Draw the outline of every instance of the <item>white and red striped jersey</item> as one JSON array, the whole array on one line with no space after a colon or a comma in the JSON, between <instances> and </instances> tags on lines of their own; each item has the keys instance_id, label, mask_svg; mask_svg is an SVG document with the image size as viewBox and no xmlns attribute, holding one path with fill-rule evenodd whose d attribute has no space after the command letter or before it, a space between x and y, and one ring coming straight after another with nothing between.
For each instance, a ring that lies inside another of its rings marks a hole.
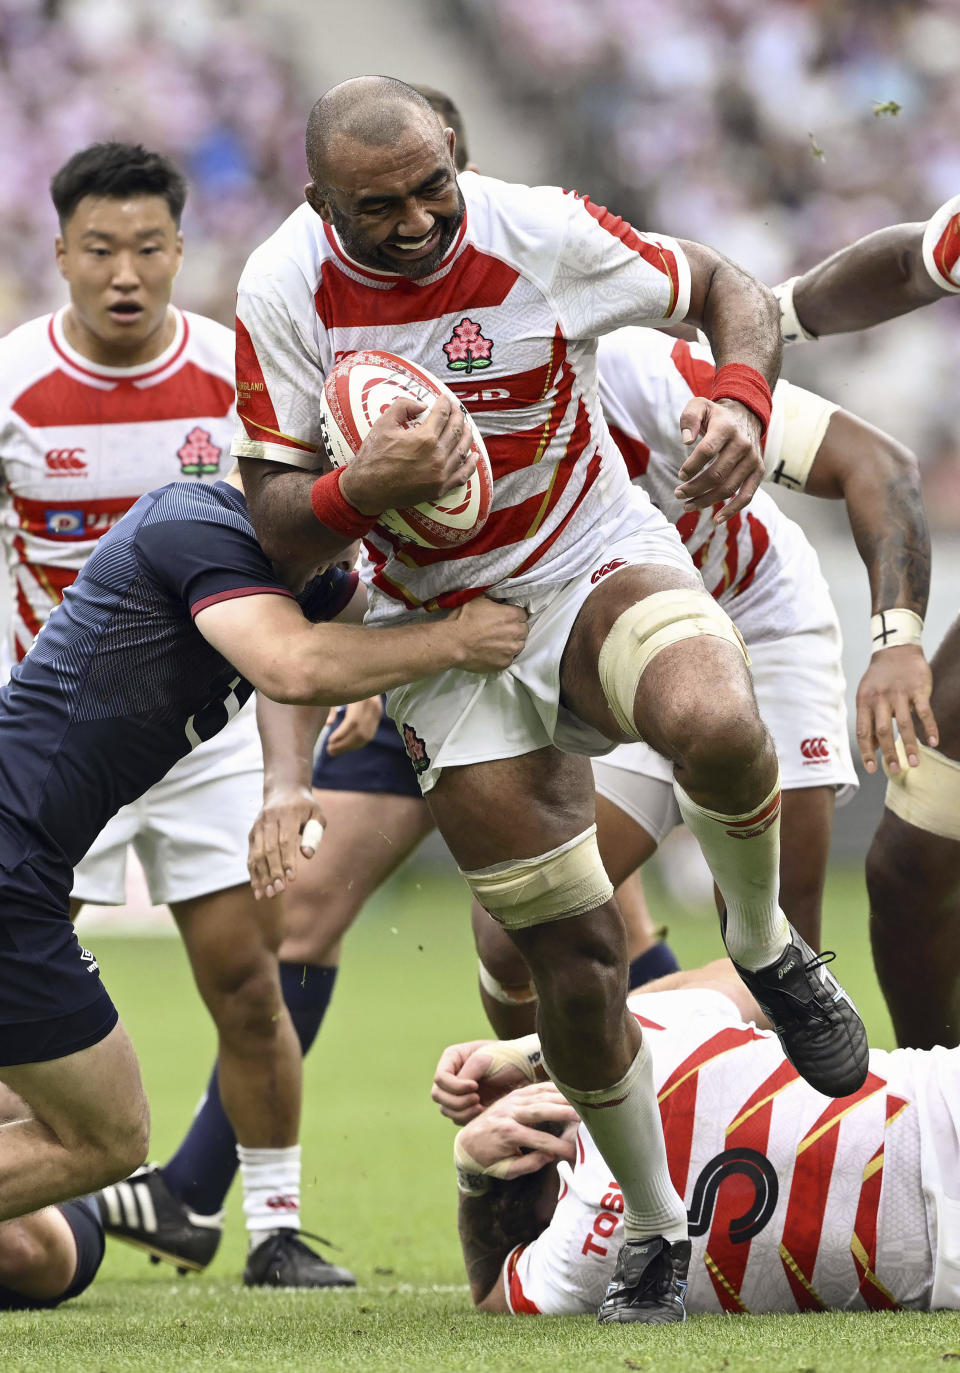
<instances>
[{"instance_id":1,"label":"white and red striped jersey","mask_svg":"<svg viewBox=\"0 0 960 1373\"><path fill-rule=\"evenodd\" d=\"M644 994L630 1001L653 1051L655 1077L672 1180L688 1209L692 1247L687 1306L691 1312L785 1312L841 1308L878 1310L960 1304L960 1284L935 1286L938 1244L934 1195L957 1189L947 1170L956 1165L958 1050L872 1052L867 1082L856 1094L836 1100L819 1094L797 1075L773 1034L741 1021L732 1001L717 991L686 991ZM573 1314L595 1310L605 1292L622 1238L623 1197L588 1133L580 1127L575 1166L560 1165L560 1196L551 1224L535 1241L510 1253L502 1277L510 1308L517 1313ZM957 1233L940 1239L940 1256L956 1249Z\"/></svg>"},{"instance_id":2,"label":"white and red striped jersey","mask_svg":"<svg viewBox=\"0 0 960 1373\"><path fill-rule=\"evenodd\" d=\"M811 594L815 587L829 596L815 553L800 527L782 512L770 494L760 489L747 508L719 527L711 519L716 508L686 513L675 493L679 469L691 450L680 439L679 416L692 395L709 395L716 366L708 350L647 329L624 328L601 339L598 352L600 398L610 432L625 461L632 482L642 488L677 529L712 595L723 605L749 643L771 640L822 624L821 598ZM775 469L783 433L783 409L791 384L779 381L775 387L765 455L768 472Z\"/></svg>"},{"instance_id":3,"label":"white and red striped jersey","mask_svg":"<svg viewBox=\"0 0 960 1373\"><path fill-rule=\"evenodd\" d=\"M145 492L184 477L212 482L227 469L234 425L233 334L211 319L176 311L176 334L169 348L151 362L131 368L102 367L87 360L66 342L62 311L27 322L0 341L0 530L12 586L13 602L8 666L24 657L36 634L99 540Z\"/></svg>"},{"instance_id":4,"label":"white and red striped jersey","mask_svg":"<svg viewBox=\"0 0 960 1373\"><path fill-rule=\"evenodd\" d=\"M929 220L925 229L922 248L924 261L931 278L942 290L952 293L960 292L960 195L956 195L940 207Z\"/></svg>"},{"instance_id":5,"label":"white and red striped jersey","mask_svg":"<svg viewBox=\"0 0 960 1373\"><path fill-rule=\"evenodd\" d=\"M486 442L494 478L493 510L483 531L460 550L429 550L398 541L377 525L367 540L367 578L374 590L369 618L394 618L414 609L454 606L492 586L504 597L534 585L567 581L600 555L631 493L596 400L596 337L627 323L653 325L682 320L688 309L690 278L686 256L672 239L639 233L584 197L555 188L511 185L467 172L459 178L467 209L460 233L437 272L419 281L360 267L345 254L334 231L304 205L252 254L239 284L237 338L238 437L233 454L317 468L322 450L316 397L324 376L342 355L370 347L405 356L447 381L474 417Z\"/></svg>"}]
</instances>

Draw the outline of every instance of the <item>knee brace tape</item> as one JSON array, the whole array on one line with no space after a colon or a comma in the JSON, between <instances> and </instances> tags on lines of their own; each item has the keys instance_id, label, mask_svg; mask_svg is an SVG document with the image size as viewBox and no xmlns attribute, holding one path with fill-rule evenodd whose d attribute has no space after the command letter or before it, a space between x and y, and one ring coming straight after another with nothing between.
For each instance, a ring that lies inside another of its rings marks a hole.
<instances>
[{"instance_id":1,"label":"knee brace tape","mask_svg":"<svg viewBox=\"0 0 960 1373\"><path fill-rule=\"evenodd\" d=\"M612 898L613 888L600 860L594 825L570 841L539 857L498 864L484 869L460 872L484 908L507 929L521 929L537 924L584 914Z\"/></svg>"},{"instance_id":2,"label":"knee brace tape","mask_svg":"<svg viewBox=\"0 0 960 1373\"><path fill-rule=\"evenodd\" d=\"M500 983L480 960L478 965L479 981L482 988L493 1000L503 1005L514 1006L526 1005L538 1001L538 995L532 982L520 985L507 986Z\"/></svg>"},{"instance_id":3,"label":"knee brace tape","mask_svg":"<svg viewBox=\"0 0 960 1373\"><path fill-rule=\"evenodd\" d=\"M640 679L652 659L663 649L685 638L709 635L723 639L739 648L748 664L750 660L743 640L733 623L707 592L693 589L675 589L652 594L625 610L613 624L600 651L598 669L602 689L616 721L626 735L638 738L634 717L635 696Z\"/></svg>"},{"instance_id":4,"label":"knee brace tape","mask_svg":"<svg viewBox=\"0 0 960 1373\"><path fill-rule=\"evenodd\" d=\"M934 749L918 743L919 765L915 768L909 767L903 741L898 738L896 745L901 771L894 775L889 774L885 802L887 808L905 822L937 836L960 842L960 764Z\"/></svg>"}]
</instances>

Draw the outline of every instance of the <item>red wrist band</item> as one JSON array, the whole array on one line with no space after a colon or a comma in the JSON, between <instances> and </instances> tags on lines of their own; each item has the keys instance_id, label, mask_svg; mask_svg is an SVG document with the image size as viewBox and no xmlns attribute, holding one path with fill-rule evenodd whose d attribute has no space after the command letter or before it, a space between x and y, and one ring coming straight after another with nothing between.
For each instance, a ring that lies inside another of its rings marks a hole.
<instances>
[{"instance_id":1,"label":"red wrist band","mask_svg":"<svg viewBox=\"0 0 960 1373\"><path fill-rule=\"evenodd\" d=\"M316 479L311 490L311 504L314 515L320 523L336 533L345 535L351 540L364 537L376 522L376 518L363 514L347 500L340 490L340 479L344 469L338 468Z\"/></svg>"},{"instance_id":2,"label":"red wrist band","mask_svg":"<svg viewBox=\"0 0 960 1373\"><path fill-rule=\"evenodd\" d=\"M729 363L718 369L715 374L710 399L717 400L723 398L732 399L745 405L760 419L762 428L761 437L765 436L771 415L772 401L770 388L764 376L752 366L740 363Z\"/></svg>"}]
</instances>

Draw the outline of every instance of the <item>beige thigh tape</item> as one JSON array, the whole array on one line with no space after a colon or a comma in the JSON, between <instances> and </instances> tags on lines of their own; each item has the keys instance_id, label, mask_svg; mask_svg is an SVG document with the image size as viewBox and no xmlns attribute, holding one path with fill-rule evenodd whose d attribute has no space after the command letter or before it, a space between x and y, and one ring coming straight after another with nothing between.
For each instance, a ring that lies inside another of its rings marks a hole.
<instances>
[{"instance_id":1,"label":"beige thigh tape","mask_svg":"<svg viewBox=\"0 0 960 1373\"><path fill-rule=\"evenodd\" d=\"M885 802L886 807L905 822L940 837L960 842L960 764L923 744L918 744L919 765L914 768L909 767L902 739L897 739L897 750L901 771L894 775L889 774Z\"/></svg>"},{"instance_id":2,"label":"beige thigh tape","mask_svg":"<svg viewBox=\"0 0 960 1373\"><path fill-rule=\"evenodd\" d=\"M663 649L683 639L709 635L723 639L738 647L749 664L749 655L739 632L726 613L706 591L685 588L654 593L625 610L614 623L600 651L598 669L602 689L616 721L625 734L634 738L639 737L634 719L635 697L640 678L652 659Z\"/></svg>"},{"instance_id":3,"label":"beige thigh tape","mask_svg":"<svg viewBox=\"0 0 960 1373\"><path fill-rule=\"evenodd\" d=\"M564 845L535 858L500 864L479 870L460 871L483 907L507 929L522 929L536 924L583 914L594 909L612 897L613 890L600 858L594 825Z\"/></svg>"}]
</instances>

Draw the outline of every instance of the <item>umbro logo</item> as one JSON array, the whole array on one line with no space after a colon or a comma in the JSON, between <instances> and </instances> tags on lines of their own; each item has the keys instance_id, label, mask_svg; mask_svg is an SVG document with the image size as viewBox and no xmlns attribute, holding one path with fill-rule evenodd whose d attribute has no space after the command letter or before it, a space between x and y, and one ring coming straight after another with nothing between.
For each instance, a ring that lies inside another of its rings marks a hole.
<instances>
[{"instance_id":1,"label":"umbro logo","mask_svg":"<svg viewBox=\"0 0 960 1373\"><path fill-rule=\"evenodd\" d=\"M81 962L88 964L86 971L89 973L95 973L99 971L99 966L93 953L82 946L80 952Z\"/></svg>"}]
</instances>

